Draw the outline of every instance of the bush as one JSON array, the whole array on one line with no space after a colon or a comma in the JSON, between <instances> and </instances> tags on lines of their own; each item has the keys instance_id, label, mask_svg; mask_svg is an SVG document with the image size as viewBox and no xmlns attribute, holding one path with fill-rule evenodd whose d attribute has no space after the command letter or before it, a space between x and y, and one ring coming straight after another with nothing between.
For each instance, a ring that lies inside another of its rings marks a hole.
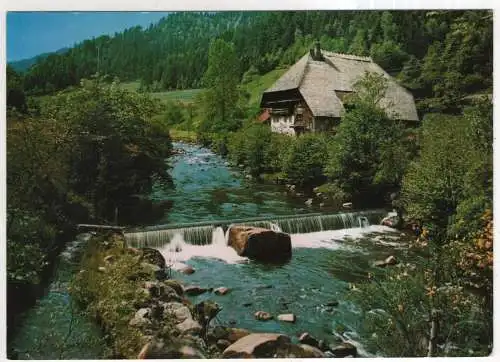
<instances>
[{"instance_id":1,"label":"bush","mask_svg":"<svg viewBox=\"0 0 500 362\"><path fill-rule=\"evenodd\" d=\"M283 165L283 170L286 174L289 182L300 187L306 187L311 189L324 182L326 178L324 173L324 169L326 162L325 154L327 153L327 139L325 135L319 134L305 134L296 138L289 147L290 149Z\"/></svg>"}]
</instances>

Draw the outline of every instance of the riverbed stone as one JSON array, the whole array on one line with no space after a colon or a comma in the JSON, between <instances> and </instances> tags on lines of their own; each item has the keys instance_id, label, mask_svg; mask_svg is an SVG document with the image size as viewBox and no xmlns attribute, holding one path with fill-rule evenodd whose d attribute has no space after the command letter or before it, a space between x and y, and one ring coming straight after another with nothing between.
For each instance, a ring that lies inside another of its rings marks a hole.
<instances>
[{"instance_id":1,"label":"riverbed stone","mask_svg":"<svg viewBox=\"0 0 500 362\"><path fill-rule=\"evenodd\" d=\"M189 296L197 296L202 294L208 291L208 289L207 288L203 288L199 286L195 286L194 285L190 286L186 286L184 289L184 294L188 295Z\"/></svg>"},{"instance_id":2,"label":"riverbed stone","mask_svg":"<svg viewBox=\"0 0 500 362\"><path fill-rule=\"evenodd\" d=\"M325 302L325 306L330 307L335 307L339 305L339 301L335 300L331 300L333 301L330 301L326 303Z\"/></svg>"},{"instance_id":3,"label":"riverbed stone","mask_svg":"<svg viewBox=\"0 0 500 362\"><path fill-rule=\"evenodd\" d=\"M142 327L143 326L150 325L151 321L147 318L151 311L151 309L149 308L142 308L137 311L136 312L133 318L129 321L129 325L132 326Z\"/></svg>"},{"instance_id":4,"label":"riverbed stone","mask_svg":"<svg viewBox=\"0 0 500 362\"><path fill-rule=\"evenodd\" d=\"M291 343L290 339L287 335L272 333L253 333L240 339L224 350L223 354L223 358L271 358L276 355L276 352L280 349L288 348Z\"/></svg>"},{"instance_id":5,"label":"riverbed stone","mask_svg":"<svg viewBox=\"0 0 500 362\"><path fill-rule=\"evenodd\" d=\"M199 334L202 330L202 326L198 322L191 318L186 318L183 322L176 325L176 328L183 334Z\"/></svg>"},{"instance_id":6,"label":"riverbed stone","mask_svg":"<svg viewBox=\"0 0 500 362\"><path fill-rule=\"evenodd\" d=\"M238 254L238 255L261 261L282 261L290 259L292 254L291 240L290 235L268 229L242 225L237 225L231 227L228 231L228 246L231 246Z\"/></svg>"},{"instance_id":7,"label":"riverbed stone","mask_svg":"<svg viewBox=\"0 0 500 362\"><path fill-rule=\"evenodd\" d=\"M254 313L254 317L258 320L265 321L273 319L273 317L270 313L263 311L258 311Z\"/></svg>"},{"instance_id":8,"label":"riverbed stone","mask_svg":"<svg viewBox=\"0 0 500 362\"><path fill-rule=\"evenodd\" d=\"M296 346L300 348L300 349L296 355L296 357L303 358L323 358L327 356L319 349L315 347L308 344L299 344Z\"/></svg>"},{"instance_id":9,"label":"riverbed stone","mask_svg":"<svg viewBox=\"0 0 500 362\"><path fill-rule=\"evenodd\" d=\"M184 274L189 275L193 274L195 271L195 270L192 266L188 265L187 265L183 267L178 271Z\"/></svg>"},{"instance_id":10,"label":"riverbed stone","mask_svg":"<svg viewBox=\"0 0 500 362\"><path fill-rule=\"evenodd\" d=\"M221 350L224 350L229 347L232 343L229 341L225 339L218 339L216 343L217 347Z\"/></svg>"},{"instance_id":11,"label":"riverbed stone","mask_svg":"<svg viewBox=\"0 0 500 362\"><path fill-rule=\"evenodd\" d=\"M214 290L214 293L217 295L225 295L229 293L230 289L226 287L219 287Z\"/></svg>"},{"instance_id":12,"label":"riverbed stone","mask_svg":"<svg viewBox=\"0 0 500 362\"><path fill-rule=\"evenodd\" d=\"M299 341L300 343L309 345L314 347L318 347L319 346L319 342L313 337L308 333L306 332L304 333L302 333L299 337Z\"/></svg>"},{"instance_id":13,"label":"riverbed stone","mask_svg":"<svg viewBox=\"0 0 500 362\"><path fill-rule=\"evenodd\" d=\"M348 342L344 342L336 346L332 346L331 345L330 350L336 358L340 358L350 356L356 357L357 355L357 348L352 344Z\"/></svg>"},{"instance_id":14,"label":"riverbed stone","mask_svg":"<svg viewBox=\"0 0 500 362\"><path fill-rule=\"evenodd\" d=\"M188 319L192 318L191 312L190 311L188 307L181 303L177 302L170 302L168 303L163 303L162 305L164 308L164 317L167 318L172 315L175 317L178 322L182 322Z\"/></svg>"},{"instance_id":15,"label":"riverbed stone","mask_svg":"<svg viewBox=\"0 0 500 362\"><path fill-rule=\"evenodd\" d=\"M395 256L391 255L384 260L376 261L374 262L374 266L383 268L389 266L395 265L399 263L399 262Z\"/></svg>"},{"instance_id":16,"label":"riverbed stone","mask_svg":"<svg viewBox=\"0 0 500 362\"><path fill-rule=\"evenodd\" d=\"M178 359L182 358L195 359L204 359L205 357L199 350L191 346L186 345L178 347L174 345L166 344L161 341L156 341L152 340L145 344L138 355L137 359Z\"/></svg>"},{"instance_id":17,"label":"riverbed stone","mask_svg":"<svg viewBox=\"0 0 500 362\"><path fill-rule=\"evenodd\" d=\"M309 207L311 207L313 203L313 199L311 198L309 198L309 199L305 201L305 205Z\"/></svg>"},{"instance_id":18,"label":"riverbed stone","mask_svg":"<svg viewBox=\"0 0 500 362\"><path fill-rule=\"evenodd\" d=\"M296 319L296 317L294 314L290 313L286 314L282 314L278 315L278 320L281 321L291 323L295 323Z\"/></svg>"}]
</instances>

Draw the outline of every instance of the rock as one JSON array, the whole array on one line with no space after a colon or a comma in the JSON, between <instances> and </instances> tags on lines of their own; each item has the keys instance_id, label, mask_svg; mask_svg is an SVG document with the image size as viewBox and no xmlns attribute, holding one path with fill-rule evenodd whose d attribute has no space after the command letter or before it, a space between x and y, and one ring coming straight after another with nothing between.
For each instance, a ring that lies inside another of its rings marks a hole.
<instances>
[{"instance_id":1,"label":"rock","mask_svg":"<svg viewBox=\"0 0 500 362\"><path fill-rule=\"evenodd\" d=\"M183 321L183 322L176 325L176 328L183 334L199 334L202 330L202 326L198 322L191 318L187 318L187 319Z\"/></svg>"},{"instance_id":2,"label":"rock","mask_svg":"<svg viewBox=\"0 0 500 362\"><path fill-rule=\"evenodd\" d=\"M132 255L136 255L140 253L140 250L136 248L130 247L129 247L125 249L126 253Z\"/></svg>"},{"instance_id":3,"label":"rock","mask_svg":"<svg viewBox=\"0 0 500 362\"><path fill-rule=\"evenodd\" d=\"M168 280L163 281L163 283L173 289L179 296L183 295L184 291L183 286L177 281L172 279L168 279Z\"/></svg>"},{"instance_id":4,"label":"rock","mask_svg":"<svg viewBox=\"0 0 500 362\"><path fill-rule=\"evenodd\" d=\"M318 347L319 346L319 342L308 333L306 332L300 335L299 340L300 343L309 345L314 347Z\"/></svg>"},{"instance_id":5,"label":"rock","mask_svg":"<svg viewBox=\"0 0 500 362\"><path fill-rule=\"evenodd\" d=\"M108 270L104 267L98 267L98 271L102 273L104 273Z\"/></svg>"},{"instance_id":6,"label":"rock","mask_svg":"<svg viewBox=\"0 0 500 362\"><path fill-rule=\"evenodd\" d=\"M182 358L203 359L205 358L201 352L194 348L190 346L182 346L178 348L171 345L163 342L155 341L150 341L142 348L137 358L138 359L178 359Z\"/></svg>"},{"instance_id":7,"label":"rock","mask_svg":"<svg viewBox=\"0 0 500 362\"><path fill-rule=\"evenodd\" d=\"M259 290L264 289L270 289L274 287L271 285L259 285L261 286L257 286L255 289Z\"/></svg>"},{"instance_id":8,"label":"rock","mask_svg":"<svg viewBox=\"0 0 500 362\"><path fill-rule=\"evenodd\" d=\"M292 323L295 323L296 319L295 315L290 313L288 314L284 314L278 315L278 320L280 321Z\"/></svg>"},{"instance_id":9,"label":"rock","mask_svg":"<svg viewBox=\"0 0 500 362\"><path fill-rule=\"evenodd\" d=\"M402 219L398 216L396 215L394 216L388 216L383 218L381 222L381 225L387 226L393 228L398 228L401 224Z\"/></svg>"},{"instance_id":10,"label":"rock","mask_svg":"<svg viewBox=\"0 0 500 362\"><path fill-rule=\"evenodd\" d=\"M115 261L116 257L114 255L110 254L111 255L107 255L104 259L104 262L109 263L113 263Z\"/></svg>"},{"instance_id":11,"label":"rock","mask_svg":"<svg viewBox=\"0 0 500 362\"><path fill-rule=\"evenodd\" d=\"M223 358L272 358L279 349L287 348L291 343L290 338L287 336L282 334L268 333L253 333L242 338L225 349L222 355Z\"/></svg>"},{"instance_id":12,"label":"rock","mask_svg":"<svg viewBox=\"0 0 500 362\"><path fill-rule=\"evenodd\" d=\"M388 265L394 265L398 263L398 261L395 256L391 255L392 256L387 257L384 262Z\"/></svg>"},{"instance_id":13,"label":"rock","mask_svg":"<svg viewBox=\"0 0 500 362\"><path fill-rule=\"evenodd\" d=\"M141 308L135 313L134 317L130 320L129 325L132 326L137 326L139 327L152 324L151 323L151 321L147 318L151 311L151 309L149 308Z\"/></svg>"},{"instance_id":14,"label":"rock","mask_svg":"<svg viewBox=\"0 0 500 362\"><path fill-rule=\"evenodd\" d=\"M345 202L347 203L343 203L342 206L344 208L348 209L352 209L352 202Z\"/></svg>"},{"instance_id":15,"label":"rock","mask_svg":"<svg viewBox=\"0 0 500 362\"><path fill-rule=\"evenodd\" d=\"M309 198L309 199L305 201L305 205L309 207L311 207L313 203L313 199L311 198Z\"/></svg>"},{"instance_id":16,"label":"rock","mask_svg":"<svg viewBox=\"0 0 500 362\"><path fill-rule=\"evenodd\" d=\"M356 357L357 355L357 350L355 346L350 343L346 342L344 342L339 345L332 348L330 348L330 350L336 358L340 358L350 356Z\"/></svg>"},{"instance_id":17,"label":"rock","mask_svg":"<svg viewBox=\"0 0 500 362\"><path fill-rule=\"evenodd\" d=\"M270 313L262 311L257 311L256 313L255 311L254 317L258 320L265 321L273 319L273 317Z\"/></svg>"},{"instance_id":18,"label":"rock","mask_svg":"<svg viewBox=\"0 0 500 362\"><path fill-rule=\"evenodd\" d=\"M320 208L323 208L325 205L325 203L323 202L319 204Z\"/></svg>"},{"instance_id":19,"label":"rock","mask_svg":"<svg viewBox=\"0 0 500 362\"><path fill-rule=\"evenodd\" d=\"M214 293L217 295L227 295L225 294L229 293L230 289L225 287L219 287L214 290Z\"/></svg>"},{"instance_id":20,"label":"rock","mask_svg":"<svg viewBox=\"0 0 500 362\"><path fill-rule=\"evenodd\" d=\"M335 300L333 301L327 302L325 305L325 306L330 307L335 307L339 305L339 302Z\"/></svg>"},{"instance_id":21,"label":"rock","mask_svg":"<svg viewBox=\"0 0 500 362\"><path fill-rule=\"evenodd\" d=\"M320 349L320 350L324 352L328 350L329 346L327 344L324 340L320 340L317 345L316 347Z\"/></svg>"},{"instance_id":22,"label":"rock","mask_svg":"<svg viewBox=\"0 0 500 362\"><path fill-rule=\"evenodd\" d=\"M180 356L177 358L184 359L204 359L206 358L201 352L194 348L190 346L184 346L180 348L179 349Z\"/></svg>"},{"instance_id":23,"label":"rock","mask_svg":"<svg viewBox=\"0 0 500 362\"><path fill-rule=\"evenodd\" d=\"M142 269L146 272L155 274L163 269L158 266L147 262L141 262L140 265Z\"/></svg>"},{"instance_id":24,"label":"rock","mask_svg":"<svg viewBox=\"0 0 500 362\"><path fill-rule=\"evenodd\" d=\"M166 265L166 263L165 259L161 253L161 252L156 249L150 248L142 248L142 256L141 260L157 266L162 269L164 269Z\"/></svg>"},{"instance_id":25,"label":"rock","mask_svg":"<svg viewBox=\"0 0 500 362\"><path fill-rule=\"evenodd\" d=\"M299 344L298 346L301 350L298 356L295 357L304 358L323 358L327 356L319 349L315 347L308 344Z\"/></svg>"},{"instance_id":26,"label":"rock","mask_svg":"<svg viewBox=\"0 0 500 362\"><path fill-rule=\"evenodd\" d=\"M252 305L254 303L250 302L247 302L243 303L244 308L245 307L248 307Z\"/></svg>"},{"instance_id":27,"label":"rock","mask_svg":"<svg viewBox=\"0 0 500 362\"><path fill-rule=\"evenodd\" d=\"M228 334L229 334L228 330L229 328L222 326L218 325L214 327L209 329L207 333L207 340L211 343L213 343L221 339L227 339Z\"/></svg>"},{"instance_id":28,"label":"rock","mask_svg":"<svg viewBox=\"0 0 500 362\"><path fill-rule=\"evenodd\" d=\"M188 286L184 288L184 293L189 296L197 296L204 293L208 291L208 289L197 286Z\"/></svg>"},{"instance_id":29,"label":"rock","mask_svg":"<svg viewBox=\"0 0 500 362\"><path fill-rule=\"evenodd\" d=\"M197 319L201 324L205 326L205 327L209 325L210 321L215 318L222 308L215 302L211 300L205 300L195 305L194 309Z\"/></svg>"},{"instance_id":30,"label":"rock","mask_svg":"<svg viewBox=\"0 0 500 362\"><path fill-rule=\"evenodd\" d=\"M218 339L216 343L217 347L221 350L224 350L229 347L232 343L230 341L223 339Z\"/></svg>"},{"instance_id":31,"label":"rock","mask_svg":"<svg viewBox=\"0 0 500 362\"><path fill-rule=\"evenodd\" d=\"M149 292L149 296L153 298L158 298L162 301L176 301L180 302L182 299L177 293L174 289L162 282L158 281L148 281L144 283L145 290L146 288Z\"/></svg>"},{"instance_id":32,"label":"rock","mask_svg":"<svg viewBox=\"0 0 500 362\"><path fill-rule=\"evenodd\" d=\"M194 273L195 271L196 270L192 267L188 265L186 265L186 266L180 269L179 272L184 273L182 274L190 275Z\"/></svg>"},{"instance_id":33,"label":"rock","mask_svg":"<svg viewBox=\"0 0 500 362\"><path fill-rule=\"evenodd\" d=\"M379 267L386 267L392 265L394 265L398 263L398 261L395 257L391 255L384 260L382 261L378 261L374 262L374 266Z\"/></svg>"},{"instance_id":34,"label":"rock","mask_svg":"<svg viewBox=\"0 0 500 362\"><path fill-rule=\"evenodd\" d=\"M251 334L251 332L245 329L239 328L229 328L227 329L228 335L224 338L226 339L232 343L233 343L242 338L247 336L247 335Z\"/></svg>"},{"instance_id":35,"label":"rock","mask_svg":"<svg viewBox=\"0 0 500 362\"><path fill-rule=\"evenodd\" d=\"M231 227L228 231L228 245L234 248L238 255L261 261L282 261L290 259L292 254L291 240L288 234L277 232L267 229L241 225Z\"/></svg>"},{"instance_id":36,"label":"rock","mask_svg":"<svg viewBox=\"0 0 500 362\"><path fill-rule=\"evenodd\" d=\"M177 322L182 322L188 319L192 318L191 312L190 312L189 308L181 303L177 302L171 302L169 303L164 303L162 304L164 308L164 316L165 318L169 318L170 316L174 316L176 318Z\"/></svg>"}]
</instances>

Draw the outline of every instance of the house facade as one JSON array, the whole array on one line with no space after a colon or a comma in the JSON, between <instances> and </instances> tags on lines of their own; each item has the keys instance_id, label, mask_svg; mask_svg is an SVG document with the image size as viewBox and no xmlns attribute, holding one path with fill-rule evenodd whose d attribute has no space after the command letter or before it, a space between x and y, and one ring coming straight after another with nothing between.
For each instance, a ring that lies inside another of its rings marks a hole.
<instances>
[{"instance_id":1,"label":"house facade","mask_svg":"<svg viewBox=\"0 0 500 362\"><path fill-rule=\"evenodd\" d=\"M304 56L267 90L263 94L260 105L263 111L259 118L260 122L270 125L273 132L295 135L307 132L333 132L340 122L345 111L343 103L345 97L353 92L354 84L364 76L366 72L381 74L387 79L387 89L385 95L380 104L392 119L404 121L411 126L419 121L413 96L410 92L400 85L379 66L369 58L328 52L321 50L318 42L314 50Z\"/></svg>"}]
</instances>

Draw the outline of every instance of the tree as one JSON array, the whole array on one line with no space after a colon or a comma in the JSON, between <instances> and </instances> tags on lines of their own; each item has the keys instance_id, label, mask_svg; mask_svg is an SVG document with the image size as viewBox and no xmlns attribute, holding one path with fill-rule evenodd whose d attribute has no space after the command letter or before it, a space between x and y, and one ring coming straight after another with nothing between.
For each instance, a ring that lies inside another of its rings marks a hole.
<instances>
[{"instance_id":1,"label":"tree","mask_svg":"<svg viewBox=\"0 0 500 362\"><path fill-rule=\"evenodd\" d=\"M326 137L324 135L306 134L298 137L291 146L283 165L283 170L289 182L300 187L306 187L311 189L325 181L324 169L325 165L325 156L327 149Z\"/></svg>"},{"instance_id":2,"label":"tree","mask_svg":"<svg viewBox=\"0 0 500 362\"><path fill-rule=\"evenodd\" d=\"M398 185L411 154L409 146L404 138L402 125L389 118L380 103L385 93L387 85L384 77L376 74L367 74L355 84L356 91L351 98L347 100L347 110L339 126L334 140L330 143L329 152L329 160L326 167L326 171L330 182L337 186L335 189L339 190L343 198L349 197L355 201L362 199L365 203L369 200L382 200L386 193L395 189Z\"/></svg>"},{"instance_id":3,"label":"tree","mask_svg":"<svg viewBox=\"0 0 500 362\"><path fill-rule=\"evenodd\" d=\"M233 118L238 100L238 85L240 80L238 71L238 61L233 43L228 43L221 39L217 39L210 45L208 61L208 67L203 79L203 83L207 89L204 94L203 106L205 117L204 123L202 129L212 131L233 130L237 129L238 121Z\"/></svg>"},{"instance_id":4,"label":"tree","mask_svg":"<svg viewBox=\"0 0 500 362\"><path fill-rule=\"evenodd\" d=\"M10 65L7 65L7 109L15 109L20 112L25 112L27 109L25 92L24 91L24 82L22 76L15 71Z\"/></svg>"}]
</instances>

